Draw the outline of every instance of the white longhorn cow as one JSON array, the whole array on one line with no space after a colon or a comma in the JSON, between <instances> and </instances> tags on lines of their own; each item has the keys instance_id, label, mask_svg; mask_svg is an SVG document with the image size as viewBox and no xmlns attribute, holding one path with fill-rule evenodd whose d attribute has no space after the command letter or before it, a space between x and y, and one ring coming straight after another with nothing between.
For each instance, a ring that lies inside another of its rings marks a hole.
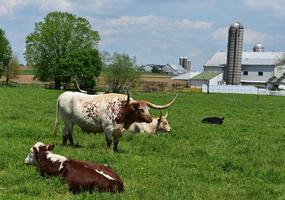
<instances>
[{"instance_id":1,"label":"white longhorn cow","mask_svg":"<svg viewBox=\"0 0 285 200\"><path fill-rule=\"evenodd\" d=\"M90 95L77 92L64 92L57 98L57 110L54 131L55 134L58 124L58 115L61 115L65 125L63 133L62 145L66 145L69 139L70 145L74 145L72 133L74 124L76 124L81 128L83 132L91 132L95 133L104 131L107 144L109 148L114 140L114 151L118 151L117 147L119 142L119 139L124 131L134 122L143 122L150 123L152 119L149 112L149 108L159 109L163 109L167 108L173 104L176 98L176 96L170 103L163 105L156 105L144 100L137 100L130 99L129 94L127 95L113 93L97 95Z\"/></svg>"},{"instance_id":2,"label":"white longhorn cow","mask_svg":"<svg viewBox=\"0 0 285 200\"><path fill-rule=\"evenodd\" d=\"M152 118L152 122L148 123L142 122L135 122L132 124L131 125L128 130L135 133L146 133L153 134L159 132L157 131L170 132L171 130L171 128L167 119L168 113L165 113L167 114L163 116L161 112L159 117L154 117Z\"/></svg>"}]
</instances>

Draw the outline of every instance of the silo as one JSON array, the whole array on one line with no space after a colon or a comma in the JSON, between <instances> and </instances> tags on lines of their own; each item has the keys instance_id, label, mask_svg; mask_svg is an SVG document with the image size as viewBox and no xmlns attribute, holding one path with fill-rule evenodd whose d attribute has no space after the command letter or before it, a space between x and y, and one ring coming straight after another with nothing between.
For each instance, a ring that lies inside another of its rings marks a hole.
<instances>
[{"instance_id":1,"label":"silo","mask_svg":"<svg viewBox=\"0 0 285 200\"><path fill-rule=\"evenodd\" d=\"M260 43L256 43L258 44L254 45L253 50L253 52L264 52L264 46Z\"/></svg>"},{"instance_id":2,"label":"silo","mask_svg":"<svg viewBox=\"0 0 285 200\"><path fill-rule=\"evenodd\" d=\"M184 57L180 57L179 60L179 65L182 66L183 60Z\"/></svg>"},{"instance_id":3,"label":"silo","mask_svg":"<svg viewBox=\"0 0 285 200\"><path fill-rule=\"evenodd\" d=\"M185 69L187 69L188 62L188 58L186 57L184 57L182 63L182 67Z\"/></svg>"},{"instance_id":4,"label":"silo","mask_svg":"<svg viewBox=\"0 0 285 200\"><path fill-rule=\"evenodd\" d=\"M187 68L186 69L190 71L191 69L191 60L188 60L187 64Z\"/></svg>"},{"instance_id":5,"label":"silo","mask_svg":"<svg viewBox=\"0 0 285 200\"><path fill-rule=\"evenodd\" d=\"M234 85L238 85L240 84L241 70L242 52L243 46L243 32L244 28L240 22L235 22L230 26L228 34L228 43L227 56L226 79L227 84Z\"/></svg>"}]
</instances>

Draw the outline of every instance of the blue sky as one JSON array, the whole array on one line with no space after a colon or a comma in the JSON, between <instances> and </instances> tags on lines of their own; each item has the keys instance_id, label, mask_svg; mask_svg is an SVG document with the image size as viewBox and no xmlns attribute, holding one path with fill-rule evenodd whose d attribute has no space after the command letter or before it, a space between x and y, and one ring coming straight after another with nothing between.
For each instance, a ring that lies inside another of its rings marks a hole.
<instances>
[{"instance_id":1,"label":"blue sky","mask_svg":"<svg viewBox=\"0 0 285 200\"><path fill-rule=\"evenodd\" d=\"M25 50L25 39L27 35L33 31L35 22L42 21L47 14L52 11L66 11L86 18L91 22L93 29L98 30L101 37L98 49L110 52L126 53L131 56L135 56L138 64L178 64L179 57L186 56L192 60L192 65L194 70L201 70L204 63L217 51L226 51L227 36L228 28L234 21L240 21L245 28L244 49L250 51L255 43L263 43L266 51L285 51L285 0L229 0L225 1L219 0L138 0L83 0L79 1L71 0L0 0L0 28L4 29L14 51L22 63L26 63L22 54Z\"/></svg>"}]
</instances>

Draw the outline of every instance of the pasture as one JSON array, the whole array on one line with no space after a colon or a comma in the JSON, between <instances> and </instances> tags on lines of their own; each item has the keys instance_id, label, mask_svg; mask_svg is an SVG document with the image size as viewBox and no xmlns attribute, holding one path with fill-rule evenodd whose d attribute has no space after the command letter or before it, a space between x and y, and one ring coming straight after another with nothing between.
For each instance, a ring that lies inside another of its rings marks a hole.
<instances>
[{"instance_id":1,"label":"pasture","mask_svg":"<svg viewBox=\"0 0 285 200\"><path fill-rule=\"evenodd\" d=\"M168 119L173 130L171 134L143 135L133 135L127 132L120 141L118 154L106 148L105 140L103 134L82 134L80 129L76 127L74 134L75 143L79 142L83 147L77 149L61 146L61 138L63 125L62 121L55 139L50 135L55 117L55 101L61 91L43 89L33 86L20 86L16 87L0 87L0 200L29 199L53 199L57 200L76 199L167 199L285 199L285 101L284 97L259 96L258 103L256 95L216 94L202 94L180 93L175 103L168 111L169 115ZM68 192L68 188L59 177L44 178L40 176L35 167L25 165L24 160L28 153L30 148L36 141L55 144L54 153L61 154L72 158L107 164L111 166L123 180L125 187L125 192L119 194L97 193L83 193L74 196ZM165 103L173 97L175 93L139 93L131 92L132 97L138 99L142 98L157 103ZM210 125L199 123L204 116L225 116L224 125ZM153 115L158 116L160 112L151 110Z\"/></svg>"}]
</instances>

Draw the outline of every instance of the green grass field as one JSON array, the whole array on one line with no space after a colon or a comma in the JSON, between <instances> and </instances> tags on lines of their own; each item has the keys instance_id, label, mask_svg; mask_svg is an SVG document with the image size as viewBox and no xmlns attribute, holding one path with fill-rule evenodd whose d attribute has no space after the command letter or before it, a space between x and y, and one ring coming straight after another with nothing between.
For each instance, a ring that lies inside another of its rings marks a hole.
<instances>
[{"instance_id":1,"label":"green grass field","mask_svg":"<svg viewBox=\"0 0 285 200\"><path fill-rule=\"evenodd\" d=\"M259 96L258 103L256 95L214 94L200 94L180 93L174 105L168 110L170 123L173 129L172 134L144 135L134 135L127 133L120 141L118 154L106 148L103 134L82 134L80 129L76 128L74 134L75 142L78 142L85 147L77 149L61 146L61 132L64 124L62 122L56 138L51 138L51 130L55 115L55 101L61 91L51 90L28 86L11 87L0 87L0 200L28 199L54 199L58 200L71 199L121 199L125 200L146 199L235 199L285 199L285 101L284 97ZM125 192L119 194L97 193L83 193L76 195L69 194L67 185L58 177L45 178L40 176L35 167L25 165L24 160L28 153L30 148L36 141L56 144L54 152L73 158L108 164L121 176L125 185ZM165 103L173 97L175 93L131 93L137 99L143 98L156 103ZM225 116L224 125L220 126L203 124L199 121L206 116ZM158 111L152 111L152 115L158 115Z\"/></svg>"},{"instance_id":2,"label":"green grass field","mask_svg":"<svg viewBox=\"0 0 285 200\"><path fill-rule=\"evenodd\" d=\"M23 70L19 70L19 74L22 75L33 75L33 69L27 69Z\"/></svg>"}]
</instances>

